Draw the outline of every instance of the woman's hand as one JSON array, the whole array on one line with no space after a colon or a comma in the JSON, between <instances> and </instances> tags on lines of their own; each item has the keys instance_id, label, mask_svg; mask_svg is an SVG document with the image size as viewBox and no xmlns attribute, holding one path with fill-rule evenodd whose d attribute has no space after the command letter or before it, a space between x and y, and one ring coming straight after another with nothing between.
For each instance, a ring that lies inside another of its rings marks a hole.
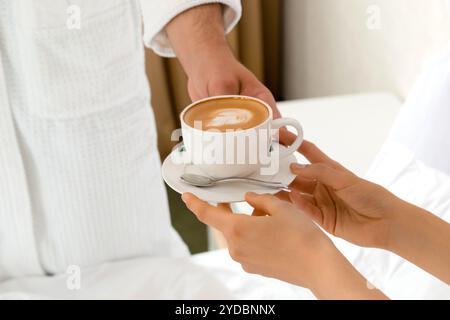
<instances>
[{"instance_id":1,"label":"woman's hand","mask_svg":"<svg viewBox=\"0 0 450 320\"><path fill-rule=\"evenodd\" d=\"M308 166L292 165L292 171L299 175L291 186L295 191L290 194L291 201L301 210L307 214L328 232L358 245L386 249L399 255L450 285L450 224L423 209L401 200L382 187L359 178L328 157L310 142L305 141L299 150L312 164Z\"/></svg>"},{"instance_id":2,"label":"woman's hand","mask_svg":"<svg viewBox=\"0 0 450 320\"><path fill-rule=\"evenodd\" d=\"M332 299L387 298L377 290L368 290L366 281L339 252L329 238L305 215L296 209L294 205L270 195L259 195L248 193L245 199L259 212L259 216L251 216L234 214L225 206L214 207L190 194L184 194L183 199L190 210L194 212L198 219L222 232L226 239L231 257L242 265L245 271L275 278L308 288L319 298Z\"/></svg>"},{"instance_id":3,"label":"woman's hand","mask_svg":"<svg viewBox=\"0 0 450 320\"><path fill-rule=\"evenodd\" d=\"M197 217L201 221L221 231L226 238L230 254L233 259L241 264L244 270L250 273L255 273L276 278L308 288L317 274L317 267L326 264L328 258L337 251L327 236L306 216L301 213L290 203L269 195L259 195L248 193L245 198L250 204L261 212L265 212L267 216L250 216L232 213L229 209L224 206L214 207L190 194L184 194L183 199L188 207Z\"/></svg>"},{"instance_id":4,"label":"woman's hand","mask_svg":"<svg viewBox=\"0 0 450 320\"><path fill-rule=\"evenodd\" d=\"M297 207L308 215L329 233L361 246L369 247L388 248L391 237L392 218L396 211L402 208L404 202L380 186L361 179L327 156L312 143L305 141L299 151L313 164L305 166L294 164L291 167L292 172L298 175L291 187L295 191L290 194L291 200Z\"/></svg>"}]
</instances>

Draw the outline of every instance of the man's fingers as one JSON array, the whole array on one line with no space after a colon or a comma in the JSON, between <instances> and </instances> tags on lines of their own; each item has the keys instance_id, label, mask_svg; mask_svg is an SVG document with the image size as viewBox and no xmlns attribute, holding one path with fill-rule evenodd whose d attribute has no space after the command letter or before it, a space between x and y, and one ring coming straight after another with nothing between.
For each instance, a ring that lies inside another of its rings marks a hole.
<instances>
[{"instance_id":1,"label":"man's fingers","mask_svg":"<svg viewBox=\"0 0 450 320\"><path fill-rule=\"evenodd\" d=\"M336 190L341 190L355 183L357 177L346 171L341 171L322 163L317 163L312 165L304 166L300 166L296 164L292 164L291 167L292 172L306 179L312 180L316 180Z\"/></svg>"},{"instance_id":2,"label":"man's fingers","mask_svg":"<svg viewBox=\"0 0 450 320\"><path fill-rule=\"evenodd\" d=\"M279 133L279 139L280 143L286 146L289 146L293 144L297 138L297 137L294 133L290 132L287 128L280 128Z\"/></svg>"},{"instance_id":3,"label":"man's fingers","mask_svg":"<svg viewBox=\"0 0 450 320\"><path fill-rule=\"evenodd\" d=\"M202 97L198 92L197 88L195 88L194 82L190 81L188 83L188 92L190 97L193 102L200 100Z\"/></svg>"},{"instance_id":4,"label":"man's fingers","mask_svg":"<svg viewBox=\"0 0 450 320\"><path fill-rule=\"evenodd\" d=\"M226 209L222 207L215 207L211 205L206 202L201 200L194 195L189 193L184 193L182 198L189 210L191 210L201 222L211 226L218 230L223 232L228 226L232 217L231 211Z\"/></svg>"},{"instance_id":5,"label":"man's fingers","mask_svg":"<svg viewBox=\"0 0 450 320\"><path fill-rule=\"evenodd\" d=\"M245 197L246 201L258 212L263 212L269 215L276 215L280 209L280 205L284 202L275 196L267 194L261 195L249 192Z\"/></svg>"},{"instance_id":6,"label":"man's fingers","mask_svg":"<svg viewBox=\"0 0 450 320\"><path fill-rule=\"evenodd\" d=\"M276 102L272 94L269 90L262 91L264 92L255 95L255 97L260 99L263 101L264 101L269 104L269 105L272 109L273 113L273 118L276 119L280 118L282 116L281 115L276 105Z\"/></svg>"},{"instance_id":7,"label":"man's fingers","mask_svg":"<svg viewBox=\"0 0 450 320\"><path fill-rule=\"evenodd\" d=\"M301 194L297 192L294 191L290 193L290 199L293 204L299 209L306 214L314 221L320 225L322 225L323 221L323 215L321 211L314 203L314 199L312 196L308 195Z\"/></svg>"},{"instance_id":8,"label":"man's fingers","mask_svg":"<svg viewBox=\"0 0 450 320\"><path fill-rule=\"evenodd\" d=\"M280 117L280 114L278 110L276 105L276 101L273 95L270 90L261 83L257 78L257 77L250 73L243 76L241 83L241 90L240 94L243 95L257 98L265 102L270 106L273 111L273 118L276 119Z\"/></svg>"}]
</instances>

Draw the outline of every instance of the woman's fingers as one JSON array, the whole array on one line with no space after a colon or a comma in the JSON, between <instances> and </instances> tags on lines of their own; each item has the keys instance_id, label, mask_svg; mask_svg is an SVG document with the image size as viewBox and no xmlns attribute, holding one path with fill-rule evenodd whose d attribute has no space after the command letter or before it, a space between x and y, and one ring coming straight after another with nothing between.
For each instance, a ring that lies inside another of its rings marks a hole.
<instances>
[{"instance_id":1,"label":"woman's fingers","mask_svg":"<svg viewBox=\"0 0 450 320\"><path fill-rule=\"evenodd\" d=\"M331 159L314 144L306 140L305 140L299 148L298 151L307 159L312 163L317 163L321 162L324 163L328 163L330 164L335 162Z\"/></svg>"},{"instance_id":2,"label":"woman's fingers","mask_svg":"<svg viewBox=\"0 0 450 320\"><path fill-rule=\"evenodd\" d=\"M260 195L250 192L245 195L246 200L255 210L255 211L259 212L259 216L263 212L269 215L276 215L280 209L280 205L284 203L283 201L279 199L275 196L267 194Z\"/></svg>"},{"instance_id":3,"label":"woman's fingers","mask_svg":"<svg viewBox=\"0 0 450 320\"><path fill-rule=\"evenodd\" d=\"M215 207L211 205L206 202L201 200L194 195L189 193L182 194L182 198L189 210L191 210L201 222L211 226L220 231L224 232L230 224L233 216L231 210L224 208L223 206L219 207Z\"/></svg>"},{"instance_id":4,"label":"woman's fingers","mask_svg":"<svg viewBox=\"0 0 450 320\"><path fill-rule=\"evenodd\" d=\"M299 209L310 217L314 221L320 225L324 224L323 223L323 215L320 209L314 204L314 200L313 196L302 194L294 191L290 193L290 199L293 204Z\"/></svg>"},{"instance_id":5,"label":"woman's fingers","mask_svg":"<svg viewBox=\"0 0 450 320\"><path fill-rule=\"evenodd\" d=\"M325 164L321 163L318 163L306 166L302 166L297 164L292 164L291 169L293 173L298 175L303 178L311 180L316 180L336 190L340 190L350 186L355 183L357 177L350 173L346 171L342 171L331 167Z\"/></svg>"},{"instance_id":6,"label":"woman's fingers","mask_svg":"<svg viewBox=\"0 0 450 320\"><path fill-rule=\"evenodd\" d=\"M275 197L283 201L286 201L290 202L289 192L283 191L280 192L276 194L275 193ZM268 214L268 213L260 209L254 209L252 213L252 216L267 216Z\"/></svg>"},{"instance_id":7,"label":"woman's fingers","mask_svg":"<svg viewBox=\"0 0 450 320\"><path fill-rule=\"evenodd\" d=\"M285 191L281 191L276 194L275 193L275 197L281 200L286 201L290 201L289 194L289 192Z\"/></svg>"},{"instance_id":8,"label":"woman's fingers","mask_svg":"<svg viewBox=\"0 0 450 320\"><path fill-rule=\"evenodd\" d=\"M232 212L231 205L228 203L220 203L216 206L219 208L230 211L231 212Z\"/></svg>"},{"instance_id":9,"label":"woman's fingers","mask_svg":"<svg viewBox=\"0 0 450 320\"><path fill-rule=\"evenodd\" d=\"M252 216L257 217L262 217L267 216L267 213L263 211L256 209L254 209L252 213Z\"/></svg>"},{"instance_id":10,"label":"woman's fingers","mask_svg":"<svg viewBox=\"0 0 450 320\"><path fill-rule=\"evenodd\" d=\"M305 140L299 148L298 151L307 159L313 164L318 163L324 163L334 168L336 168L346 170L344 167L334 160L329 157L314 144L306 140Z\"/></svg>"},{"instance_id":11,"label":"woman's fingers","mask_svg":"<svg viewBox=\"0 0 450 320\"><path fill-rule=\"evenodd\" d=\"M296 191L302 193L312 194L314 192L317 182L317 181L304 178L300 176L297 176L290 186L291 189Z\"/></svg>"}]
</instances>

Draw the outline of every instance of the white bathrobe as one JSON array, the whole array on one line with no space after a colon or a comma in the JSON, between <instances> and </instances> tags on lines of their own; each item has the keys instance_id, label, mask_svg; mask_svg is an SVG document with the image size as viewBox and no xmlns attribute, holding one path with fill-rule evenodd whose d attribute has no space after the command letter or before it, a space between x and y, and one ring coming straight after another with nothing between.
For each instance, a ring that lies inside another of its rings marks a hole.
<instances>
[{"instance_id":1,"label":"white bathrobe","mask_svg":"<svg viewBox=\"0 0 450 320\"><path fill-rule=\"evenodd\" d=\"M194 6L214 2L224 3L224 19L228 32L240 18L240 0L0 0L0 280L19 276L61 273L70 265L88 266L97 265L103 262L143 256L178 256L187 254L186 247L171 226L166 194L161 177L154 119L149 103L149 90L144 68L143 41L161 55L172 56L173 52L164 31L164 26L179 13ZM78 5L81 10L81 29L69 29L66 24L70 15L66 11L70 4Z\"/></svg>"}]
</instances>

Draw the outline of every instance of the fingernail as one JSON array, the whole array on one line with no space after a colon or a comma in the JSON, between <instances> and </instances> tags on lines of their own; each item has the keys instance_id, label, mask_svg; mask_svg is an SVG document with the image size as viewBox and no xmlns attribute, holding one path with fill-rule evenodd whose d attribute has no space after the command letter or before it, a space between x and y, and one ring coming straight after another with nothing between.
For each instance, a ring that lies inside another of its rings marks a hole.
<instances>
[{"instance_id":1,"label":"fingernail","mask_svg":"<svg viewBox=\"0 0 450 320\"><path fill-rule=\"evenodd\" d=\"M246 195L249 197L253 197L257 196L257 194L253 192L248 192Z\"/></svg>"},{"instance_id":2,"label":"fingernail","mask_svg":"<svg viewBox=\"0 0 450 320\"><path fill-rule=\"evenodd\" d=\"M185 193L183 193L181 197L183 202L186 203L187 199L187 194Z\"/></svg>"}]
</instances>

